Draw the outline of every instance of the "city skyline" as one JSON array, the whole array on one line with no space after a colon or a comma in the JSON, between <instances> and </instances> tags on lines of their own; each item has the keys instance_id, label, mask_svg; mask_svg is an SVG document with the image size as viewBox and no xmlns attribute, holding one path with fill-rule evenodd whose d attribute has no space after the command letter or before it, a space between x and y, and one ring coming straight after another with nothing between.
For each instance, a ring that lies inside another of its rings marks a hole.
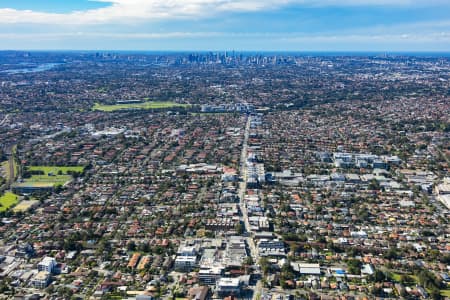
<instances>
[{"instance_id":1,"label":"city skyline","mask_svg":"<svg viewBox=\"0 0 450 300\"><path fill-rule=\"evenodd\" d=\"M148 50L163 51L199 50L274 51L376 51L409 52L420 51L447 52L450 48L450 20L446 13L450 8L450 4L445 1L416 1L402 0L392 1L354 0L340 1L288 0L280 1L266 0L262 1L244 0L196 0L184 1L106 0L90 1L86 0L62 1L49 0L43 1L17 1L5 0L0 5L0 37L3 41L0 50Z\"/></svg>"}]
</instances>

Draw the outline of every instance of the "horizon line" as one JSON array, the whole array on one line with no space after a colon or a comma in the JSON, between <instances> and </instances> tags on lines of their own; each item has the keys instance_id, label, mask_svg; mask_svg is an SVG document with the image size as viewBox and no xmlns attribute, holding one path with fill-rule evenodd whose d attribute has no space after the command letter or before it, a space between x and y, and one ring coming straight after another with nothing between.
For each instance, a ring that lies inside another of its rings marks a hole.
<instances>
[{"instance_id":1,"label":"horizon line","mask_svg":"<svg viewBox=\"0 0 450 300\"><path fill-rule=\"evenodd\" d=\"M400 54L428 53L445 54L450 54L450 50L356 50L300 50L252 50L244 49L246 50L227 49L229 50L221 49L204 49L200 50L178 49L177 50L171 49L160 50L150 49L83 49L0 49L0 52L115 52L135 52L139 53L148 52L168 52L173 53L198 52L196 53L205 52L222 52L251 53L257 52L266 53L337 53L378 53L387 54L391 53Z\"/></svg>"}]
</instances>

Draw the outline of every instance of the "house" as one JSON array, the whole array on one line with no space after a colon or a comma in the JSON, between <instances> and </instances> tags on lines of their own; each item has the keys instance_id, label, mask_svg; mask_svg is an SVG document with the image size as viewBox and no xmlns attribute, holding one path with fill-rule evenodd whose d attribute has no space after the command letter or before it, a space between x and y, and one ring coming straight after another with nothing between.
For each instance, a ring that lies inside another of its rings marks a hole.
<instances>
[{"instance_id":1,"label":"house","mask_svg":"<svg viewBox=\"0 0 450 300\"><path fill-rule=\"evenodd\" d=\"M207 298L209 290L209 288L205 286L200 286L198 287L194 287L190 289L189 290L187 295L188 297L188 299L195 300L204 300Z\"/></svg>"},{"instance_id":2,"label":"house","mask_svg":"<svg viewBox=\"0 0 450 300\"><path fill-rule=\"evenodd\" d=\"M155 298L149 295L137 295L136 298L136 300L152 300Z\"/></svg>"},{"instance_id":3,"label":"house","mask_svg":"<svg viewBox=\"0 0 450 300\"><path fill-rule=\"evenodd\" d=\"M361 269L361 274L366 275L373 275L374 273L374 269L372 265L368 264L364 264Z\"/></svg>"}]
</instances>

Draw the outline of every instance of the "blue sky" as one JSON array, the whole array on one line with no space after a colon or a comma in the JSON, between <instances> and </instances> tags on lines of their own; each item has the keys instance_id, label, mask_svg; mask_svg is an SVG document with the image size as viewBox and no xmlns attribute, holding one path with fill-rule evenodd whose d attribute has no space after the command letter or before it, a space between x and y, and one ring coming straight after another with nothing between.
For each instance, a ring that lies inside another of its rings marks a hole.
<instances>
[{"instance_id":1,"label":"blue sky","mask_svg":"<svg viewBox=\"0 0 450 300\"><path fill-rule=\"evenodd\" d=\"M0 0L0 49L140 50L253 50L330 51L450 51L450 1L444 0L164 0Z\"/></svg>"}]
</instances>

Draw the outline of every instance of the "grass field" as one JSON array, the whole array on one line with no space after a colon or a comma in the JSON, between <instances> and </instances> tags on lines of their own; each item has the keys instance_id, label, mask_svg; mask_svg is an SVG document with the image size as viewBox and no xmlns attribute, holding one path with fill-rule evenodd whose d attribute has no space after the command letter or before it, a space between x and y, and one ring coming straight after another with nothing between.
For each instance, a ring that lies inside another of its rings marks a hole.
<instances>
[{"instance_id":1,"label":"grass field","mask_svg":"<svg viewBox=\"0 0 450 300\"><path fill-rule=\"evenodd\" d=\"M401 276L403 275L393 272L389 272L389 276L394 280L398 282L401 282ZM414 275L410 274L408 274L409 282L406 283L409 284L414 284L418 283L418 277Z\"/></svg>"},{"instance_id":2,"label":"grass field","mask_svg":"<svg viewBox=\"0 0 450 300\"><path fill-rule=\"evenodd\" d=\"M68 171L81 172L79 173L83 172L84 167L82 166L73 166L65 167L47 166L30 166L28 169L31 171L42 171L47 175L50 173L57 175L60 170L63 174L67 174Z\"/></svg>"},{"instance_id":3,"label":"grass field","mask_svg":"<svg viewBox=\"0 0 450 300\"><path fill-rule=\"evenodd\" d=\"M45 175L33 175L29 178L25 179L25 185L29 185L37 187L40 186L60 186L65 184L71 180L73 177L66 172L72 171L75 172L83 172L84 167L80 166L68 167L44 166L32 166L28 168L31 171L43 171Z\"/></svg>"},{"instance_id":4,"label":"grass field","mask_svg":"<svg viewBox=\"0 0 450 300\"><path fill-rule=\"evenodd\" d=\"M1 204L0 208L0 212L6 211L8 209L12 206L18 203L18 196L12 193L8 192L1 197L0 198L0 204Z\"/></svg>"},{"instance_id":5,"label":"grass field","mask_svg":"<svg viewBox=\"0 0 450 300\"><path fill-rule=\"evenodd\" d=\"M198 113L192 112L194 113L190 113L190 115L197 116L202 116L211 115L215 116L226 115L230 115L236 113L234 112L196 112Z\"/></svg>"},{"instance_id":6,"label":"grass field","mask_svg":"<svg viewBox=\"0 0 450 300\"><path fill-rule=\"evenodd\" d=\"M150 102L137 103L123 104L109 105L105 105L97 103L96 103L92 109L93 110L95 110L107 112L111 112L120 110L131 109L161 109L179 107L188 107L188 105L186 104L181 104L173 102L168 101L160 102L148 101Z\"/></svg>"},{"instance_id":7,"label":"grass field","mask_svg":"<svg viewBox=\"0 0 450 300\"><path fill-rule=\"evenodd\" d=\"M448 290L441 290L441 295L445 297L450 297L450 289L446 289Z\"/></svg>"},{"instance_id":8,"label":"grass field","mask_svg":"<svg viewBox=\"0 0 450 300\"><path fill-rule=\"evenodd\" d=\"M401 276L400 274L394 273L390 273L391 278L396 281L399 282L400 282Z\"/></svg>"},{"instance_id":9,"label":"grass field","mask_svg":"<svg viewBox=\"0 0 450 300\"><path fill-rule=\"evenodd\" d=\"M25 185L29 185L35 187L57 186L61 186L70 181L73 178L69 175L57 175L53 176L43 175L34 175L30 178L25 179Z\"/></svg>"}]
</instances>

